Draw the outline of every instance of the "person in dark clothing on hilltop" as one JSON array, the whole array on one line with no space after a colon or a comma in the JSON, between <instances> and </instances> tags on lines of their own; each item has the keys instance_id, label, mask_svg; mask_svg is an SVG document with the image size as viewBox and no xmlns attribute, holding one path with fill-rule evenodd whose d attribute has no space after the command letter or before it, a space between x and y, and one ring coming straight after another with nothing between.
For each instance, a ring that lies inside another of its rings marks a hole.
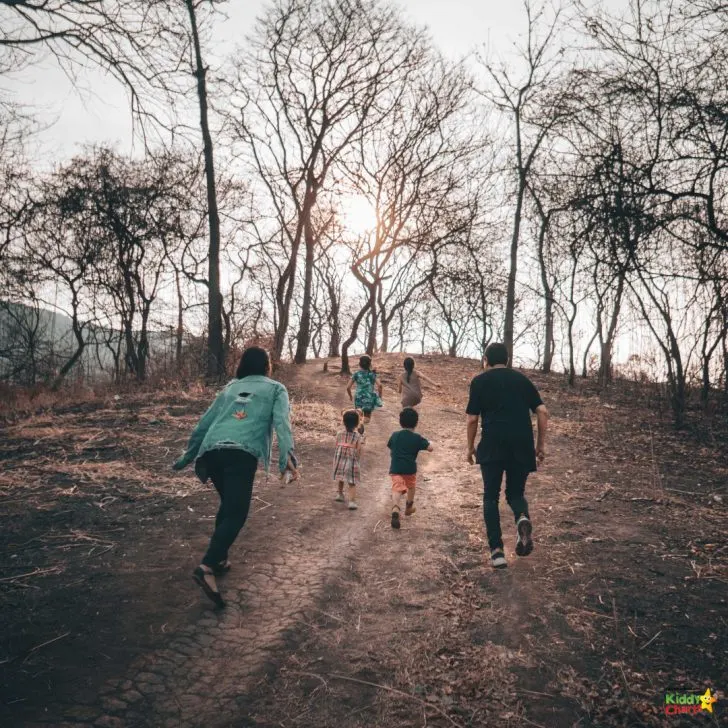
<instances>
[{"instance_id":1,"label":"person in dark clothing on hilltop","mask_svg":"<svg viewBox=\"0 0 728 728\"><path fill-rule=\"evenodd\" d=\"M502 343L492 343L485 350L485 371L472 380L467 408L467 459L471 465L475 457L480 466L484 485L484 517L491 555L491 565L496 568L506 568L499 512L499 502L502 478L506 474L506 499L514 515L517 526L516 555L525 557L533 551L532 527L525 495L525 487L528 474L537 470L537 460L542 463L546 456L545 442L548 418L548 412L535 385L523 374L507 367L508 351ZM537 414L538 436L535 448L530 412ZM479 419L482 419L482 436L476 451L475 444Z\"/></svg>"}]
</instances>

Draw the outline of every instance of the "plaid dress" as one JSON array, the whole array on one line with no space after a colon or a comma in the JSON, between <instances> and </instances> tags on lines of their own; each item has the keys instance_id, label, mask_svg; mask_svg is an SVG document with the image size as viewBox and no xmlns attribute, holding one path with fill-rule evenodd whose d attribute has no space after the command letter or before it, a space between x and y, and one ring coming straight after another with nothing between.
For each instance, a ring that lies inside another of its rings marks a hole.
<instances>
[{"instance_id":1,"label":"plaid dress","mask_svg":"<svg viewBox=\"0 0 728 728\"><path fill-rule=\"evenodd\" d=\"M336 448L334 457L333 472L333 481L341 481L353 485L358 485L360 481L360 469L359 454L356 449L356 445L362 442L363 438L358 432L349 432L344 430L338 433L336 437Z\"/></svg>"}]
</instances>

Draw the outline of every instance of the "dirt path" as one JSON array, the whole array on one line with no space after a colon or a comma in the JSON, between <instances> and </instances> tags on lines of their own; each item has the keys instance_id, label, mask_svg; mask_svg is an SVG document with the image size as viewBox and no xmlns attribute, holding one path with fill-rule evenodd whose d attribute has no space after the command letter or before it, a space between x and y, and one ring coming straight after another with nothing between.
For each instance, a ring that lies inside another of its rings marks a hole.
<instances>
[{"instance_id":1,"label":"dirt path","mask_svg":"<svg viewBox=\"0 0 728 728\"><path fill-rule=\"evenodd\" d=\"M660 703L667 689L726 688L718 682L726 671L725 549L715 537L726 522L721 499L700 507L681 494L695 467L656 466L654 420L641 420L632 402L604 405L598 399L565 390L554 376L537 382L553 414L549 464L529 480L528 493L538 548L525 560L513 555L514 524L505 504L501 508L509 569L498 573L487 566L479 473L463 461L463 401L474 364L461 361L421 362L426 373L447 383L442 392L427 391L419 430L434 443L436 453L422 456L416 512L398 532L390 529L387 437L397 426L398 403L392 388L400 357L381 359L386 405L369 426L358 512L334 502L330 471L332 433L345 400L343 379L313 363L297 371L289 382L305 476L300 484L282 487L275 477L258 479L254 511L236 545L234 569L220 582L229 606L219 614L209 609L188 577L206 543L216 504L210 492L196 488L190 474L171 479L172 488L193 487L188 496L153 506L143 502L102 507L105 529L126 527L123 544L104 552L100 565L90 556L65 593L71 599L86 598L75 608L88 617L80 623L55 603L34 614L59 614L48 631L64 638L44 646L45 637L24 627L38 651L9 646L20 657L8 660L0 725L132 727L257 726L313 727L398 726L662 726L666 721ZM725 494L725 464L715 458L700 476L710 496ZM177 446L188 426L170 409L155 415ZM688 504L700 515L706 534L701 540L681 514ZM56 532L43 525L43 543ZM7 552L19 553L17 537ZM672 718L668 725L691 725Z\"/></svg>"},{"instance_id":2,"label":"dirt path","mask_svg":"<svg viewBox=\"0 0 728 728\"><path fill-rule=\"evenodd\" d=\"M501 508L509 569L500 573L487 566L478 471L463 462L463 403L471 369L456 365L438 373L449 382L443 395L430 394L421 410L421 431L435 443L436 453L423 457L417 514L398 533L387 526L387 507L372 505L376 522L364 551L351 557L349 566L330 580L319 606L277 660L279 667L257 690L242 726L539 726L543 727L689 725L696 719L664 716L664 696L668 690L721 690L726 668L726 549L715 541L726 516L716 498L699 511L707 531L696 545L694 528L680 514L686 504L679 492L665 490L672 481L681 492L685 477L696 476L688 464L666 466L664 478L655 469L653 428L631 400L615 406L565 390L556 379L542 378L537 382L553 413L549 463L529 480L528 492L538 548L527 560L514 557L512 517L504 503ZM705 460L701 480L725 495L725 460ZM386 490L376 474L369 474L373 491ZM718 714L700 716L718 726Z\"/></svg>"},{"instance_id":3,"label":"dirt path","mask_svg":"<svg viewBox=\"0 0 728 728\"><path fill-rule=\"evenodd\" d=\"M254 510L237 544L235 568L220 582L228 607L219 613L203 607L197 617L173 631L159 648L137 655L125 671L105 680L95 700L88 690L61 696L62 702L51 703L45 712L64 725L135 726L230 726L243 710L252 683L275 648L284 645L286 634L298 627L319 596L325 582L349 554L358 552L370 529L371 511L348 512L333 504L334 485L330 481L331 439L319 445L303 432L300 447L305 476L300 484L282 487L275 476L258 475ZM341 379L320 376L312 366L298 373L291 386L316 395L315 401L329 402L337 411L347 404ZM381 481L386 472L381 453L385 429L372 428L364 466ZM208 534L210 515L202 533L195 539L199 545ZM214 513L214 498L208 498L204 509ZM382 412L377 419L380 426L392 416ZM189 592L196 597L197 591L190 579ZM177 576L188 577L187 569Z\"/></svg>"}]
</instances>

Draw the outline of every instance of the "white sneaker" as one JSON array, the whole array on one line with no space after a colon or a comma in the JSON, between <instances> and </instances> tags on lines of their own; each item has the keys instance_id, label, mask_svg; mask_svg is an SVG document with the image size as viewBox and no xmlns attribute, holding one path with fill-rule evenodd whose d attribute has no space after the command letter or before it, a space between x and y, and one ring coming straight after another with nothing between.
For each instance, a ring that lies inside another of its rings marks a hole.
<instances>
[{"instance_id":1,"label":"white sneaker","mask_svg":"<svg viewBox=\"0 0 728 728\"><path fill-rule=\"evenodd\" d=\"M491 552L491 563L493 568L500 569L507 568L507 563L502 549L493 549Z\"/></svg>"},{"instance_id":2,"label":"white sneaker","mask_svg":"<svg viewBox=\"0 0 728 728\"><path fill-rule=\"evenodd\" d=\"M527 556L533 551L532 526L530 519L524 515L519 518L517 525L517 535L515 551L518 556Z\"/></svg>"},{"instance_id":3,"label":"white sneaker","mask_svg":"<svg viewBox=\"0 0 728 728\"><path fill-rule=\"evenodd\" d=\"M348 509L351 510L357 510L358 508L356 501L349 501L348 505Z\"/></svg>"},{"instance_id":4,"label":"white sneaker","mask_svg":"<svg viewBox=\"0 0 728 728\"><path fill-rule=\"evenodd\" d=\"M344 502L345 499L343 493L337 493L337 494L335 497L335 501L340 502Z\"/></svg>"}]
</instances>

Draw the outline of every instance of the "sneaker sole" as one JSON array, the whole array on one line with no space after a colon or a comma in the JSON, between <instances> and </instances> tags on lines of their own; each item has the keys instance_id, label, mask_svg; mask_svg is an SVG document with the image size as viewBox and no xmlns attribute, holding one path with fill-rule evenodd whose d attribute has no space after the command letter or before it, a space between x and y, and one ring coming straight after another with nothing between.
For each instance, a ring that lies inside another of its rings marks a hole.
<instances>
[{"instance_id":1,"label":"sneaker sole","mask_svg":"<svg viewBox=\"0 0 728 728\"><path fill-rule=\"evenodd\" d=\"M393 515L391 521L391 525L393 529L399 529L400 527L400 519L398 513L397 516Z\"/></svg>"},{"instance_id":2,"label":"sneaker sole","mask_svg":"<svg viewBox=\"0 0 728 728\"><path fill-rule=\"evenodd\" d=\"M523 520L518 526L518 538L515 550L516 554L521 557L529 555L533 551L532 528L531 520Z\"/></svg>"},{"instance_id":3,"label":"sneaker sole","mask_svg":"<svg viewBox=\"0 0 728 728\"><path fill-rule=\"evenodd\" d=\"M507 568L508 565L506 560L504 556L499 558L503 559L501 563L496 564L494 560L492 558L491 561L491 566L495 569L499 569L499 570Z\"/></svg>"}]
</instances>

